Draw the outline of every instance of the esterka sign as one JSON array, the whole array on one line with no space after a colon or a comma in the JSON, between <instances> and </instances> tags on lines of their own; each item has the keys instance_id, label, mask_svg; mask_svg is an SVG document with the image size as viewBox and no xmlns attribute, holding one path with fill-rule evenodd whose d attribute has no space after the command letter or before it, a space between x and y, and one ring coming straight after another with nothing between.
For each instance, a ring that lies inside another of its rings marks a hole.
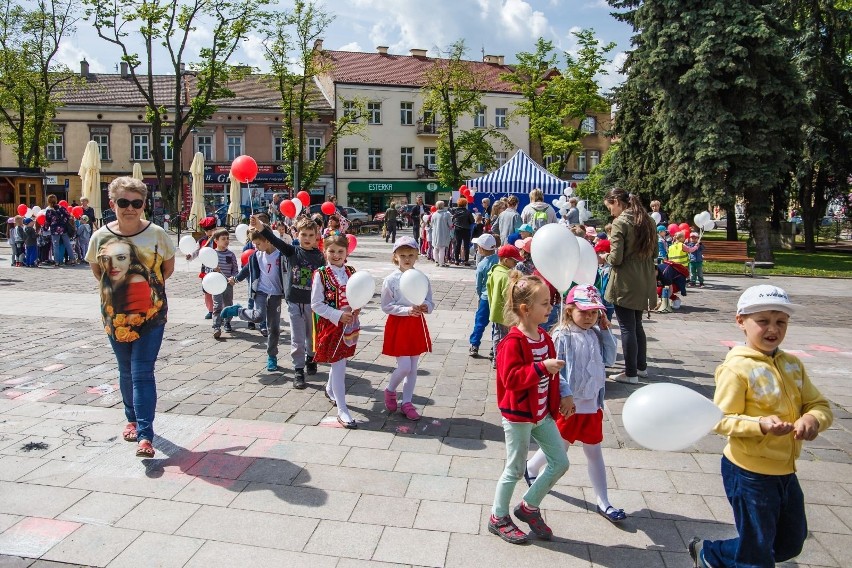
<instances>
[{"instance_id":1,"label":"esterka sign","mask_svg":"<svg viewBox=\"0 0 852 568\"><path fill-rule=\"evenodd\" d=\"M393 192L393 184L389 183L369 183L368 186L368 192Z\"/></svg>"},{"instance_id":2,"label":"esterka sign","mask_svg":"<svg viewBox=\"0 0 852 568\"><path fill-rule=\"evenodd\" d=\"M408 180L395 180L391 181L381 180L373 180L369 181L352 181L348 183L348 191L351 193L417 193L447 191L452 191L450 187L445 187L435 182L431 182Z\"/></svg>"}]
</instances>

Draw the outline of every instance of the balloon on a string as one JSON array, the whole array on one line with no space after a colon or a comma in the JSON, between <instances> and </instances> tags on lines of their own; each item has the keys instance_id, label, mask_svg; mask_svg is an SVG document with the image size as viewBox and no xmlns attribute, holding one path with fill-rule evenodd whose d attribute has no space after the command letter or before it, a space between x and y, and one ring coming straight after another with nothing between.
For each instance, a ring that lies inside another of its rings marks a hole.
<instances>
[{"instance_id":1,"label":"balloon on a string","mask_svg":"<svg viewBox=\"0 0 852 568\"><path fill-rule=\"evenodd\" d=\"M212 295L222 294L227 289L227 280L224 275L218 272L212 272L207 274L206 274L202 280L202 287L204 291Z\"/></svg>"},{"instance_id":2,"label":"balloon on a string","mask_svg":"<svg viewBox=\"0 0 852 568\"><path fill-rule=\"evenodd\" d=\"M336 211L336 206L331 201L325 201L321 206L321 211L326 215L333 215Z\"/></svg>"},{"instance_id":3,"label":"balloon on a string","mask_svg":"<svg viewBox=\"0 0 852 568\"><path fill-rule=\"evenodd\" d=\"M662 218L660 213L658 212L652 212L650 216L651 216L654 221L659 224L660 223Z\"/></svg>"},{"instance_id":4,"label":"balloon on a string","mask_svg":"<svg viewBox=\"0 0 852 568\"><path fill-rule=\"evenodd\" d=\"M294 203L290 200L285 200L281 202L279 208L281 213L285 216L292 219L296 216L296 208Z\"/></svg>"},{"instance_id":5,"label":"balloon on a string","mask_svg":"<svg viewBox=\"0 0 852 568\"><path fill-rule=\"evenodd\" d=\"M437 207L433 205L432 207L431 205L430 211L431 213L435 213L437 211Z\"/></svg>"},{"instance_id":6,"label":"balloon on a string","mask_svg":"<svg viewBox=\"0 0 852 568\"><path fill-rule=\"evenodd\" d=\"M42 211L36 218L36 223L40 226L44 226L46 219L46 215Z\"/></svg>"},{"instance_id":7,"label":"balloon on a string","mask_svg":"<svg viewBox=\"0 0 852 568\"><path fill-rule=\"evenodd\" d=\"M667 229L669 233L672 237L680 230L678 225L674 223L673 223L669 225Z\"/></svg>"},{"instance_id":8,"label":"balloon on a string","mask_svg":"<svg viewBox=\"0 0 852 568\"><path fill-rule=\"evenodd\" d=\"M579 284L594 284L597 276L598 264L598 258L593 246L587 239L579 236L575 236L579 250L579 260L576 271L573 277L573 281Z\"/></svg>"},{"instance_id":9,"label":"balloon on a string","mask_svg":"<svg viewBox=\"0 0 852 568\"><path fill-rule=\"evenodd\" d=\"M551 223L543 226L535 232L531 246L531 253L533 262L541 274L562 294L567 292L573 280L578 265L580 252L577 240L568 227L561 224Z\"/></svg>"},{"instance_id":10,"label":"balloon on a string","mask_svg":"<svg viewBox=\"0 0 852 568\"><path fill-rule=\"evenodd\" d=\"M83 216L84 212L84 209L80 206L75 206L73 207L72 208L72 214L75 219L79 219Z\"/></svg>"},{"instance_id":11,"label":"balloon on a string","mask_svg":"<svg viewBox=\"0 0 852 568\"><path fill-rule=\"evenodd\" d=\"M709 432L723 417L722 411L711 401L697 392L686 387L669 383L656 383L641 388L630 395L624 405L622 412L622 418L625 429L635 442L651 450L678 451L693 445Z\"/></svg>"},{"instance_id":12,"label":"balloon on a string","mask_svg":"<svg viewBox=\"0 0 852 568\"><path fill-rule=\"evenodd\" d=\"M303 190L298 192L296 196L298 200L302 203L303 207L309 207L311 198L308 192Z\"/></svg>"},{"instance_id":13,"label":"balloon on a string","mask_svg":"<svg viewBox=\"0 0 852 568\"><path fill-rule=\"evenodd\" d=\"M195 240L191 235L186 235L181 238L179 242L178 247L184 255L190 255L195 252L198 248L198 244Z\"/></svg>"},{"instance_id":14,"label":"balloon on a string","mask_svg":"<svg viewBox=\"0 0 852 568\"><path fill-rule=\"evenodd\" d=\"M584 209L580 211L580 221L583 223L589 220L592 216L592 212Z\"/></svg>"},{"instance_id":15,"label":"balloon on a string","mask_svg":"<svg viewBox=\"0 0 852 568\"><path fill-rule=\"evenodd\" d=\"M256 178L258 171L258 164L251 156L245 155L241 155L233 160L230 171L234 178L241 183L248 183L252 181Z\"/></svg>"},{"instance_id":16,"label":"balloon on a string","mask_svg":"<svg viewBox=\"0 0 852 568\"><path fill-rule=\"evenodd\" d=\"M347 254L352 254L355 250L358 244L356 236L352 234L347 234L346 237L348 241Z\"/></svg>"},{"instance_id":17,"label":"balloon on a string","mask_svg":"<svg viewBox=\"0 0 852 568\"><path fill-rule=\"evenodd\" d=\"M299 215L303 209L303 206L302 201L297 198L293 198L295 199L289 200L292 202L295 209L295 216Z\"/></svg>"},{"instance_id":18,"label":"balloon on a string","mask_svg":"<svg viewBox=\"0 0 852 568\"><path fill-rule=\"evenodd\" d=\"M218 267L218 256L217 251L207 245L199 250L198 257L203 265L211 269L214 269Z\"/></svg>"},{"instance_id":19,"label":"balloon on a string","mask_svg":"<svg viewBox=\"0 0 852 568\"><path fill-rule=\"evenodd\" d=\"M249 228L248 224L244 224L240 223L242 224L237 225L234 232L236 238L240 243L245 244L247 241L247 235Z\"/></svg>"},{"instance_id":20,"label":"balloon on a string","mask_svg":"<svg viewBox=\"0 0 852 568\"><path fill-rule=\"evenodd\" d=\"M702 225L702 229L705 231L713 230L717 224L711 219L706 222Z\"/></svg>"},{"instance_id":21,"label":"balloon on a string","mask_svg":"<svg viewBox=\"0 0 852 568\"><path fill-rule=\"evenodd\" d=\"M256 249L246 249L241 255L241 266L245 266L249 261L252 255L256 253Z\"/></svg>"},{"instance_id":22,"label":"balloon on a string","mask_svg":"<svg viewBox=\"0 0 852 568\"><path fill-rule=\"evenodd\" d=\"M59 206L65 208L68 206L68 202L65 200L60 200L58 203Z\"/></svg>"},{"instance_id":23,"label":"balloon on a string","mask_svg":"<svg viewBox=\"0 0 852 568\"><path fill-rule=\"evenodd\" d=\"M40 207L36 205L31 210L32 216L38 216L38 214L42 211Z\"/></svg>"},{"instance_id":24,"label":"balloon on a string","mask_svg":"<svg viewBox=\"0 0 852 568\"><path fill-rule=\"evenodd\" d=\"M691 226L687 223L681 223L679 226L679 231L680 231L684 232L686 237L688 237L691 231Z\"/></svg>"},{"instance_id":25,"label":"balloon on a string","mask_svg":"<svg viewBox=\"0 0 852 568\"><path fill-rule=\"evenodd\" d=\"M350 276L346 285L346 297L350 307L354 310L360 309L369 302L375 291L375 279L368 271L359 271Z\"/></svg>"},{"instance_id":26,"label":"balloon on a string","mask_svg":"<svg viewBox=\"0 0 852 568\"><path fill-rule=\"evenodd\" d=\"M23 204L19 204L18 208L17 206L17 211L19 215L23 216L27 213L28 209L27 205Z\"/></svg>"},{"instance_id":27,"label":"balloon on a string","mask_svg":"<svg viewBox=\"0 0 852 568\"><path fill-rule=\"evenodd\" d=\"M412 268L402 273L400 280L400 289L404 298L412 304L416 306L423 304L428 293L429 285L429 281L425 274L416 269Z\"/></svg>"}]
</instances>

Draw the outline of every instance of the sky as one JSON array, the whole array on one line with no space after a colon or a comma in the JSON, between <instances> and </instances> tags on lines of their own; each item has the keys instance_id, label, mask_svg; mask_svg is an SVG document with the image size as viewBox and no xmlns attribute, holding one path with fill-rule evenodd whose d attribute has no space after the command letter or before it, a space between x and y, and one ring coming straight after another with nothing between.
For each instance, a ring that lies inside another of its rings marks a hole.
<instances>
[{"instance_id":1,"label":"sky","mask_svg":"<svg viewBox=\"0 0 852 568\"><path fill-rule=\"evenodd\" d=\"M616 42L616 48L609 54L611 61L607 68L608 74L599 77L600 85L605 92L623 80L618 71L630 46L631 28L610 16L612 10L604 0L325 0L321 3L334 18L323 38L325 49L372 52L379 45L388 46L391 54L407 54L411 48L428 49L430 56L438 56L440 51L459 39L465 39L469 59L481 59L483 51L489 55L504 55L507 64L514 62L516 53L523 51L532 52L539 37L551 40L559 51L573 52L577 46L572 31L592 28L602 43ZM115 73L119 57L118 49L98 37L91 24L81 19L74 37L63 44L58 59L74 70L79 70L79 62L85 57L93 73ZM256 33L251 33L234 60L267 71L269 65L264 61L260 36ZM190 44L190 52L196 54L210 33L201 29ZM293 5L290 1L280 1L275 4L285 10ZM155 62L155 72L168 72L167 68L158 69Z\"/></svg>"}]
</instances>

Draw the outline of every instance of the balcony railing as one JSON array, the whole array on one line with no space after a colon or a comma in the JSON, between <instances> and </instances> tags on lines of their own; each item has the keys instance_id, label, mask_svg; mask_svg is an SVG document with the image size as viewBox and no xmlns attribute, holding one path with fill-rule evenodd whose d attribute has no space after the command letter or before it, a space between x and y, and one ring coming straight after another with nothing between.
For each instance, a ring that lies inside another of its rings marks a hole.
<instances>
[{"instance_id":1,"label":"balcony railing","mask_svg":"<svg viewBox=\"0 0 852 568\"><path fill-rule=\"evenodd\" d=\"M421 119L417 121L417 135L437 135L442 123L435 121L425 121Z\"/></svg>"}]
</instances>

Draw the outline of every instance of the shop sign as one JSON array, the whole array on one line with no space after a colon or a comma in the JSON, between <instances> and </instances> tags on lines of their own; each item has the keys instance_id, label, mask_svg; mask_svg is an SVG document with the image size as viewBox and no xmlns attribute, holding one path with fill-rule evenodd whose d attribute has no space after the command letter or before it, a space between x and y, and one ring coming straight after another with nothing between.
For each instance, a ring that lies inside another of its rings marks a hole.
<instances>
[{"instance_id":1,"label":"shop sign","mask_svg":"<svg viewBox=\"0 0 852 568\"><path fill-rule=\"evenodd\" d=\"M374 181L353 181L348 183L348 191L351 193L416 193L446 191L451 191L451 188L442 186L435 182L384 180L378 180Z\"/></svg>"},{"instance_id":2,"label":"shop sign","mask_svg":"<svg viewBox=\"0 0 852 568\"><path fill-rule=\"evenodd\" d=\"M279 166L266 164L258 164L258 173L253 183L282 183L286 180L284 172L279 170ZM223 184L230 183L229 177L230 165L214 165L210 166L205 166L205 174L204 179L205 183L216 183Z\"/></svg>"},{"instance_id":3,"label":"shop sign","mask_svg":"<svg viewBox=\"0 0 852 568\"><path fill-rule=\"evenodd\" d=\"M46 175L44 179L44 183L48 185L54 185L58 184L58 176L54 175Z\"/></svg>"}]
</instances>

